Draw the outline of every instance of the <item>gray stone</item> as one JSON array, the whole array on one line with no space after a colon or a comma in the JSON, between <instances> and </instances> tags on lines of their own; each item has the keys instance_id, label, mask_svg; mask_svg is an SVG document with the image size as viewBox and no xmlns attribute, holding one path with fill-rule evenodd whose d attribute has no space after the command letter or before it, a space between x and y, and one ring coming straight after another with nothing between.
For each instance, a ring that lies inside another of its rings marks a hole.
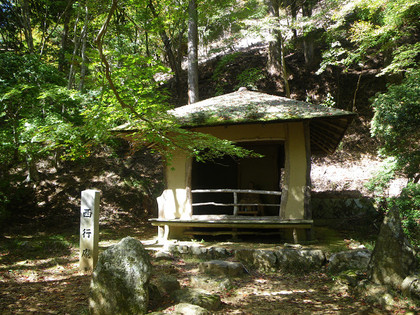
<instances>
[{"instance_id":1,"label":"gray stone","mask_svg":"<svg viewBox=\"0 0 420 315\"><path fill-rule=\"evenodd\" d=\"M178 245L177 248L178 253L181 254L189 254L190 252L190 247L187 245Z\"/></svg>"},{"instance_id":2,"label":"gray stone","mask_svg":"<svg viewBox=\"0 0 420 315\"><path fill-rule=\"evenodd\" d=\"M418 299L420 300L420 277L417 275L413 275L405 278L401 286L402 292L407 296Z\"/></svg>"},{"instance_id":3,"label":"gray stone","mask_svg":"<svg viewBox=\"0 0 420 315\"><path fill-rule=\"evenodd\" d=\"M126 237L117 244L110 247L101 254L94 272L91 284L91 291L89 305L91 314L146 314L149 300L149 295L148 285L152 267L149 256L141 242L131 237Z\"/></svg>"},{"instance_id":4,"label":"gray stone","mask_svg":"<svg viewBox=\"0 0 420 315\"><path fill-rule=\"evenodd\" d=\"M221 306L221 301L220 296L215 294L211 294L203 290L199 289L186 288L176 291L174 294L174 299L179 303L187 303L197 305L208 310L213 311L218 310Z\"/></svg>"},{"instance_id":5,"label":"gray stone","mask_svg":"<svg viewBox=\"0 0 420 315\"><path fill-rule=\"evenodd\" d=\"M168 251L159 251L154 254L154 258L159 261L166 260L168 260L169 261L174 259L173 255Z\"/></svg>"},{"instance_id":6,"label":"gray stone","mask_svg":"<svg viewBox=\"0 0 420 315\"><path fill-rule=\"evenodd\" d=\"M238 260L250 267L253 266L254 266L254 250L246 249L237 249L239 250L235 250L235 253L234 258Z\"/></svg>"},{"instance_id":7,"label":"gray stone","mask_svg":"<svg viewBox=\"0 0 420 315\"><path fill-rule=\"evenodd\" d=\"M375 283L389 285L397 289L400 287L404 279L415 272L417 265L416 253L407 241L402 229L399 213L397 208L392 208L388 213L383 222L380 231L368 268L368 274L370 279Z\"/></svg>"},{"instance_id":8,"label":"gray stone","mask_svg":"<svg viewBox=\"0 0 420 315\"><path fill-rule=\"evenodd\" d=\"M244 272L244 268L242 264L237 262L232 262L217 260L213 260L211 261L203 262L199 264L199 268L200 272L203 272L211 275L222 276L227 276L234 277L241 276Z\"/></svg>"},{"instance_id":9,"label":"gray stone","mask_svg":"<svg viewBox=\"0 0 420 315\"><path fill-rule=\"evenodd\" d=\"M188 315L205 315L210 314L210 312L204 308L200 307L200 306L187 303L180 303L176 305L175 304L174 310L176 313Z\"/></svg>"},{"instance_id":10,"label":"gray stone","mask_svg":"<svg viewBox=\"0 0 420 315\"><path fill-rule=\"evenodd\" d=\"M192 255L199 257L207 257L208 253L208 249L202 246L196 245L192 245L190 249Z\"/></svg>"},{"instance_id":11,"label":"gray stone","mask_svg":"<svg viewBox=\"0 0 420 315\"><path fill-rule=\"evenodd\" d=\"M219 291L228 290L232 288L233 286L232 280L229 278L211 277L203 275L199 275L201 276L192 276L190 280L191 285L194 287L210 291Z\"/></svg>"},{"instance_id":12,"label":"gray stone","mask_svg":"<svg viewBox=\"0 0 420 315\"><path fill-rule=\"evenodd\" d=\"M277 258L274 252L275 251L267 250L255 250L253 254L254 262L253 264L255 268L256 268L260 271L265 272L271 272L276 270L277 268Z\"/></svg>"},{"instance_id":13,"label":"gray stone","mask_svg":"<svg viewBox=\"0 0 420 315\"><path fill-rule=\"evenodd\" d=\"M225 248L219 247L210 247L209 250L210 255L211 253L211 257L218 259L220 258L224 258L228 256L228 252Z\"/></svg>"},{"instance_id":14,"label":"gray stone","mask_svg":"<svg viewBox=\"0 0 420 315\"><path fill-rule=\"evenodd\" d=\"M332 273L338 273L347 270L353 270L366 271L371 257L371 252L366 249L354 249L356 250L345 251L334 253L329 259L327 270Z\"/></svg>"}]
</instances>

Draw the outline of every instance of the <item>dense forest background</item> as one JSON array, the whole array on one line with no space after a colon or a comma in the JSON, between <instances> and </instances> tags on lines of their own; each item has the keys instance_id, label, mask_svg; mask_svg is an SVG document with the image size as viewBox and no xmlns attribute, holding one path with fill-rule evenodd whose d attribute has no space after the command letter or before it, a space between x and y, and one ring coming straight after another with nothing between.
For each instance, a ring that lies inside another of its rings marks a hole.
<instances>
[{"instance_id":1,"label":"dense forest background","mask_svg":"<svg viewBox=\"0 0 420 315\"><path fill-rule=\"evenodd\" d=\"M6 229L25 222L35 228L54 225L73 226L77 223L79 194L86 187L107 188L105 196L109 206L103 221L122 211L132 211L139 217L152 215L154 199L163 186L159 158L170 159L167 153L172 146L182 146L198 158L227 154L244 155L230 144L206 137L193 137L179 127L166 112L170 108L232 91L242 87L353 111L358 114L351 131L354 136L340 150L372 152L384 161L382 170L370 180L369 189L377 199L378 209L399 208L407 234L413 243L419 245L420 195L420 102L419 69L420 1L416 0L318 0L113 0L96 2L71 0L0 0L0 226ZM111 129L128 122L139 130L131 142L116 138ZM397 177L407 178L406 185L399 196L388 198L386 192L390 182ZM141 147L145 143L156 143L152 151Z\"/></svg>"}]
</instances>

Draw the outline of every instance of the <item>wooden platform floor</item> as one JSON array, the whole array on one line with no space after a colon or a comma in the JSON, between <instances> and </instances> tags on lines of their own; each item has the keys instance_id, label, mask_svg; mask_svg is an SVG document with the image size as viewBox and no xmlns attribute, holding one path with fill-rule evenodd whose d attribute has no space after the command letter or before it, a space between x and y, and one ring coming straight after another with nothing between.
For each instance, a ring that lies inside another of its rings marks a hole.
<instances>
[{"instance_id":1,"label":"wooden platform floor","mask_svg":"<svg viewBox=\"0 0 420 315\"><path fill-rule=\"evenodd\" d=\"M226 228L264 228L268 229L285 228L299 228L308 229L312 228L313 220L303 220L299 219L289 220L282 220L277 216L246 216L236 215L238 216L230 215L194 215L189 219L161 219L157 218L149 220L153 226L163 226L167 225L171 226L188 227L203 227Z\"/></svg>"}]
</instances>

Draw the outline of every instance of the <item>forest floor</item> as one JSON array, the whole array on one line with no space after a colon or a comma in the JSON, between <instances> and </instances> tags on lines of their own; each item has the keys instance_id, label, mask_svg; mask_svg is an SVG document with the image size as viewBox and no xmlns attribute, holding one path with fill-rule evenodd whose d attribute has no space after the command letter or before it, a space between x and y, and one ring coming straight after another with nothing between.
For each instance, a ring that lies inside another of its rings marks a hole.
<instances>
[{"instance_id":1,"label":"forest floor","mask_svg":"<svg viewBox=\"0 0 420 315\"><path fill-rule=\"evenodd\" d=\"M5 235L0 240L0 314L88 314L88 303L91 275L78 270L78 234L71 231L57 233L28 233L23 230L16 230L11 234ZM251 270L249 275L236 279L232 290L217 292L221 297L223 306L217 314L392 314L407 313L416 314L420 309L411 305L401 297L395 307L385 309L380 305L372 305L362 298L354 296L335 282L333 277L324 271L309 273L262 273ZM100 251L114 244L126 236L133 236L146 244L151 244L156 236L156 230L146 223L128 217L113 228L103 228L100 234ZM176 276L182 286L190 286L190 277L198 273L198 260L177 258L170 262L152 261L155 273L165 273ZM332 242L345 246L345 238L343 234L336 234ZM171 301L167 300L167 304L159 306L164 313L172 313ZM249 244L243 242L240 246L263 246L259 243Z\"/></svg>"}]
</instances>

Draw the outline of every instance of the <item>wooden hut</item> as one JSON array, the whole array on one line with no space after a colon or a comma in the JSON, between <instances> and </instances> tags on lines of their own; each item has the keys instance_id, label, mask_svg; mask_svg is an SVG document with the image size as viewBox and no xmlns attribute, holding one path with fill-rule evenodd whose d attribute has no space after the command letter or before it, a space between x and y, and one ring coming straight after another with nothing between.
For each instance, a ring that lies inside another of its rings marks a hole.
<instances>
[{"instance_id":1,"label":"wooden hut","mask_svg":"<svg viewBox=\"0 0 420 315\"><path fill-rule=\"evenodd\" d=\"M236 144L261 154L263 158L245 158L240 160L227 157L208 163L199 163L180 150L174 152L172 163L166 170L166 187L163 193L158 199L158 218L151 220L152 224L159 227L159 238L164 239L195 235L281 233L286 238L296 240L310 237L313 223L310 205L310 185L311 153L320 152L330 153L334 152L354 116L353 113L285 98L247 90L242 88L238 91L177 108L172 111L184 127L190 130L210 134L220 138L234 141Z\"/></svg>"}]
</instances>

